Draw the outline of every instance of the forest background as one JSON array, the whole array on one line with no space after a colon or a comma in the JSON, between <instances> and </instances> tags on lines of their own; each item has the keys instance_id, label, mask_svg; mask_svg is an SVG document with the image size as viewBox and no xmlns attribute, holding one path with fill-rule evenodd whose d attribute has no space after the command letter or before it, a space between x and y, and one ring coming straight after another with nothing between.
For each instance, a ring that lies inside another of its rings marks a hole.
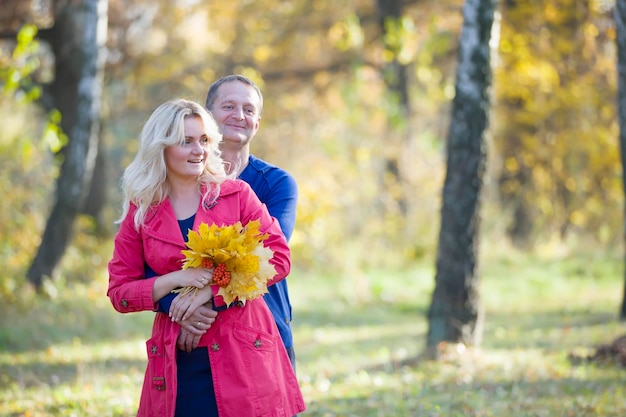
<instances>
[{"instance_id":1,"label":"forest background","mask_svg":"<svg viewBox=\"0 0 626 417\"><path fill-rule=\"evenodd\" d=\"M375 2L231 2L227 5L200 1L170 2L135 1L127 7L113 0L109 4L108 54L103 95L101 139L105 163L94 182L106 188L107 201L97 207L97 230L114 231L113 220L120 214L118 179L135 151L138 132L152 109L165 100L181 96L203 102L209 83L225 73L241 73L258 81L266 97L261 130L254 144L254 153L292 172L299 184L298 226L291 243L296 265L307 268L338 268L347 272L375 265L397 267L434 254L437 238L450 103L454 95L454 80L462 1L404 1L401 17L393 23L380 23ZM616 51L612 1L572 1L501 2L492 37L494 73L481 232L484 244L510 242L518 248L545 251L571 244L620 254L622 213L621 168L618 143ZM41 239L42 227L51 206L59 164L57 152L65 140L56 127L57 113L44 114L24 92L11 89L21 77L43 82L52 78L52 56L42 41L14 51L15 42L4 41L0 61L6 75L9 67L20 69L5 86L0 109L3 114L1 183L5 209L0 215L4 294L16 288ZM392 64L403 67L405 85L399 85ZM97 268L107 259L93 259Z\"/></svg>"},{"instance_id":2,"label":"forest background","mask_svg":"<svg viewBox=\"0 0 626 417\"><path fill-rule=\"evenodd\" d=\"M291 241L295 275L332 273L344 278L356 298L368 289L365 277L371 270L400 271L435 262L445 168L446 144L455 79L463 1L233 1L226 3L205 1L109 0L106 68L101 110L100 167L94 180L105 199L88 201L63 260L62 276L46 277L42 290L50 297L72 285L106 279L106 268L119 209L119 177L133 155L141 125L159 103L179 96L203 102L209 84L222 75L239 72L257 81L265 95L262 127L252 146L255 154L292 172L300 188L297 226ZM621 260L623 249L623 198L616 99L617 88L614 1L604 0L499 1L491 39L493 77L489 129L486 136L487 163L481 205L481 250L483 254L524 253L555 260L578 255ZM55 185L67 138L59 128L59 113L45 111L37 102L37 90L21 87L49 82L53 77L54 56L45 42L38 42L27 27L18 40L5 39L0 45L0 112L4 124L0 132L0 186L4 208L0 213L0 297L10 304L29 291L25 276L40 243L45 223L54 201ZM49 1L29 2L38 31L50 24Z\"/></svg>"}]
</instances>

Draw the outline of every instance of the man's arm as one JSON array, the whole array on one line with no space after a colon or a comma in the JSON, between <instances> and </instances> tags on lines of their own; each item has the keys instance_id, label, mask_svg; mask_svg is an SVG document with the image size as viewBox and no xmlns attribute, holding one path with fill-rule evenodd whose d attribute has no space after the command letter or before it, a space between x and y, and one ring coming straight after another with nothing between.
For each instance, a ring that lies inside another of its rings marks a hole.
<instances>
[{"instance_id":1,"label":"man's arm","mask_svg":"<svg viewBox=\"0 0 626 417\"><path fill-rule=\"evenodd\" d=\"M297 183L293 177L289 175L284 175L279 181L273 184L267 195L263 196L262 202L266 205L270 214L278 220L282 231L289 242L295 228L298 193Z\"/></svg>"},{"instance_id":2,"label":"man's arm","mask_svg":"<svg viewBox=\"0 0 626 417\"><path fill-rule=\"evenodd\" d=\"M168 314L170 309L171 304L173 300L177 294L175 293L169 293L159 300L157 304L157 312L165 313ZM145 278L147 279L156 277L158 275L146 264L144 265L145 271Z\"/></svg>"}]
</instances>

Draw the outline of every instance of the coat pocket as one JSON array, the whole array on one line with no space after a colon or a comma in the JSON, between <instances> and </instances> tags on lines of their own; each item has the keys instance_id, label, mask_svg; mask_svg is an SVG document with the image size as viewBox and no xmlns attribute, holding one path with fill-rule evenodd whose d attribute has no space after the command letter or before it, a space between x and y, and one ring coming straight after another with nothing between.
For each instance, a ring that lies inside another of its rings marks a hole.
<instances>
[{"instance_id":1,"label":"coat pocket","mask_svg":"<svg viewBox=\"0 0 626 417\"><path fill-rule=\"evenodd\" d=\"M281 358L278 343L282 343L277 336L258 329L251 328L240 324L235 324L233 328L233 335L236 341L247 376L255 394L255 415L263 416L276 414L281 415L279 410L283 410L284 404L280 381L282 376L278 371L280 367Z\"/></svg>"},{"instance_id":2,"label":"coat pocket","mask_svg":"<svg viewBox=\"0 0 626 417\"><path fill-rule=\"evenodd\" d=\"M146 343L148 361L146 373L146 381L147 386L144 388L148 388L152 391L166 391L165 366L165 350L161 338L151 338Z\"/></svg>"}]
</instances>

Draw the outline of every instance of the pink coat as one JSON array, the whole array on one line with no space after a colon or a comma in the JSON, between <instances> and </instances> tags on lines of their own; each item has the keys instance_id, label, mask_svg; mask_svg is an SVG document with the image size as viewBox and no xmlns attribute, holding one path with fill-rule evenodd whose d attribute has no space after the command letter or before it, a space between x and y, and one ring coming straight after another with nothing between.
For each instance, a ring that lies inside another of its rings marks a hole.
<instances>
[{"instance_id":1,"label":"pink coat","mask_svg":"<svg viewBox=\"0 0 626 417\"><path fill-rule=\"evenodd\" d=\"M295 375L272 315L264 301L260 298L247 302L244 307L232 307L219 313L217 319L202 339L201 344L207 346L212 370L217 404L220 417L260 416L267 417L293 416L305 409L303 398ZM153 279L145 279L145 262L159 275L180 269L183 257L181 252L186 246L171 205L167 199L147 213L144 226L137 232L132 218L137 208L133 204L116 237L113 257L109 264L109 285L108 294L115 309L123 313L150 310L154 311L157 307L152 300ZM174 417L177 386L176 357L176 342L181 326L172 322L166 314L156 313L151 337L147 342L148 362L137 417ZM200 223L224 225L261 219L261 231L272 234L264 243L274 251L273 263L277 272L270 284L285 278L290 269L290 255L289 248L276 220L270 216L249 186L244 181L234 180L223 183L217 204L207 210L200 206L197 212L193 227L196 231Z\"/></svg>"}]
</instances>

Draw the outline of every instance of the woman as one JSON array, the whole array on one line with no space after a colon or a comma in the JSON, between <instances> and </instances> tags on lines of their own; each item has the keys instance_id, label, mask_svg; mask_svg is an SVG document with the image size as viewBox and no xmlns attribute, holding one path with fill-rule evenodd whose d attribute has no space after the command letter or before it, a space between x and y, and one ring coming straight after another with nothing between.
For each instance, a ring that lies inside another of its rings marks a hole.
<instances>
[{"instance_id":1,"label":"woman","mask_svg":"<svg viewBox=\"0 0 626 417\"><path fill-rule=\"evenodd\" d=\"M115 309L123 313L148 310L157 311L157 301L177 288L194 286L198 292L178 296L172 306L173 314L156 313L151 337L147 342L148 361L137 416L181 417L188 416L240 417L245 416L293 416L305 408L298 384L271 313L261 298L248 301L244 305L224 306L215 286L209 285L214 269L200 268L181 269L187 230L197 230L201 223L223 225L261 220L260 231L270 235L263 243L274 252L271 262L277 272L268 285L283 279L290 270L290 252L277 221L271 217L248 185L227 175L218 147L221 139L216 123L207 111L197 103L181 99L164 103L155 110L143 128L137 154L124 173L122 183L124 198L120 229L116 236L113 256L109 264L109 296ZM178 322L204 303L220 306L218 316L202 336L198 347L190 352L177 350Z\"/></svg>"}]
</instances>

